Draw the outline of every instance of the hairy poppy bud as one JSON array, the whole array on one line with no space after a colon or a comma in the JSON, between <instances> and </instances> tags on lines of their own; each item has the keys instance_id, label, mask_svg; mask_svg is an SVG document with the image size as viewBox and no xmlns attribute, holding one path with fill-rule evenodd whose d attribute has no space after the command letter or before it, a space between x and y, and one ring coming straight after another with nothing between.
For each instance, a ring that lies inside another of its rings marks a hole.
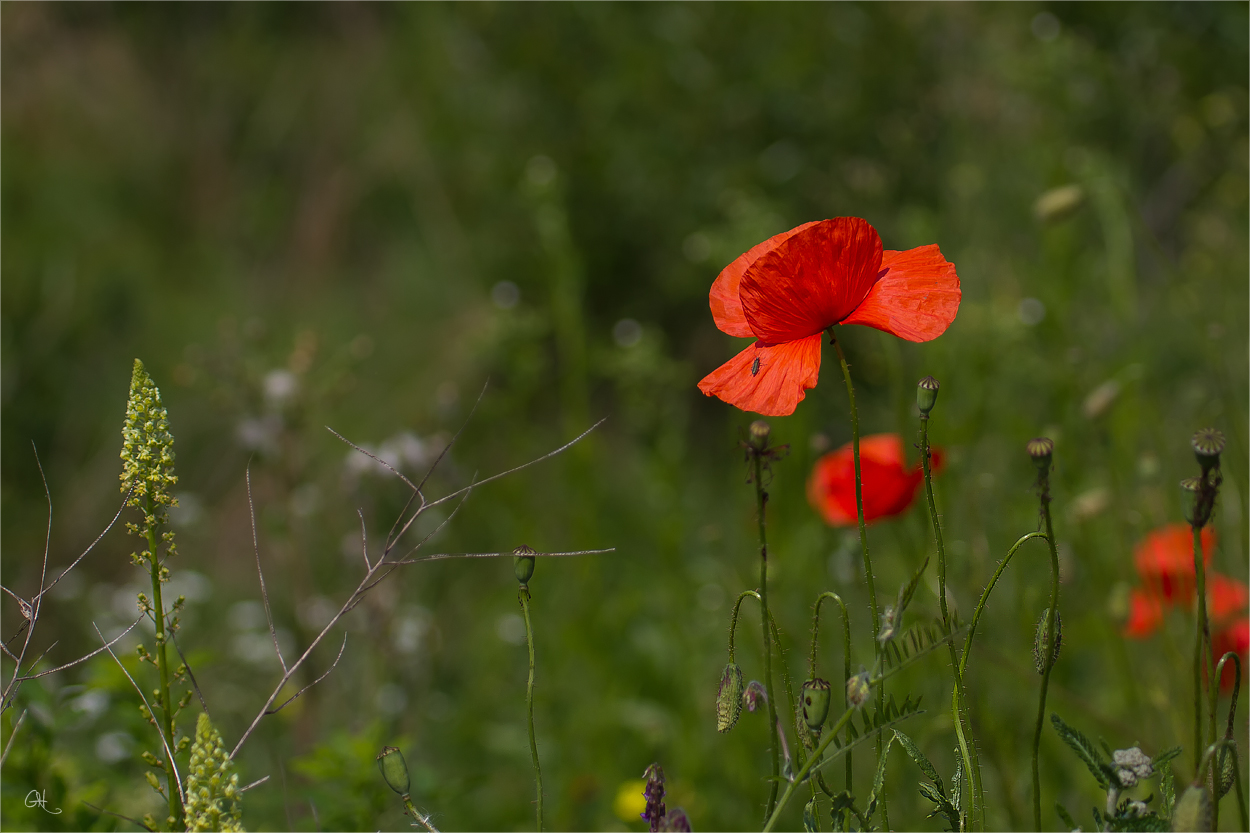
<instances>
[{"instance_id":1,"label":"hairy poppy bud","mask_svg":"<svg viewBox=\"0 0 1250 833\"><path fill-rule=\"evenodd\" d=\"M1222 798L1233 787L1235 774L1237 767L1237 751L1235 746L1228 745L1221 748L1218 755L1219 769L1216 785L1217 789L1217 798Z\"/></svg>"},{"instance_id":2,"label":"hairy poppy bud","mask_svg":"<svg viewBox=\"0 0 1250 833\"><path fill-rule=\"evenodd\" d=\"M744 687L744 676L740 667L731 662L725 668L722 675L716 701L717 719L717 728L719 732L727 732L735 726L742 711Z\"/></svg>"},{"instance_id":3,"label":"hairy poppy bud","mask_svg":"<svg viewBox=\"0 0 1250 833\"><path fill-rule=\"evenodd\" d=\"M1205 428L1196 432L1191 439L1191 445L1204 474L1212 468L1219 466L1219 457L1225 446L1225 438L1222 432L1213 428Z\"/></svg>"},{"instance_id":4,"label":"hairy poppy bud","mask_svg":"<svg viewBox=\"0 0 1250 833\"><path fill-rule=\"evenodd\" d=\"M802 683L801 709L804 720L810 729L817 730L822 726L828 714L831 695L831 687L830 683L820 678L814 678Z\"/></svg>"},{"instance_id":5,"label":"hairy poppy bud","mask_svg":"<svg viewBox=\"0 0 1250 833\"><path fill-rule=\"evenodd\" d=\"M1189 786L1177 802L1173 815L1172 829L1176 831L1210 831L1212 827L1212 806L1210 798L1205 787L1197 786Z\"/></svg>"},{"instance_id":6,"label":"hairy poppy bud","mask_svg":"<svg viewBox=\"0 0 1250 833\"><path fill-rule=\"evenodd\" d=\"M521 545L514 550L514 568L517 580L522 585L526 585L533 574L535 567L535 551L526 545Z\"/></svg>"},{"instance_id":7,"label":"hairy poppy bud","mask_svg":"<svg viewBox=\"0 0 1250 833\"><path fill-rule=\"evenodd\" d=\"M869 683L869 676L867 671L863 671L849 678L847 682L847 698L851 705L857 708L861 706L868 698L871 691L871 687Z\"/></svg>"},{"instance_id":8,"label":"hairy poppy bud","mask_svg":"<svg viewBox=\"0 0 1250 833\"><path fill-rule=\"evenodd\" d=\"M939 382L931 376L926 376L918 382L917 391L917 406L922 414L928 415L935 405L939 389Z\"/></svg>"},{"instance_id":9,"label":"hairy poppy bud","mask_svg":"<svg viewBox=\"0 0 1250 833\"><path fill-rule=\"evenodd\" d=\"M1045 657L1050 615L1050 607L1043 611L1036 628L1033 652L1035 667L1038 674L1043 674L1045 670ZM1062 616L1057 610L1055 616L1055 637L1050 660L1051 668L1058 659L1062 643Z\"/></svg>"},{"instance_id":10,"label":"hairy poppy bud","mask_svg":"<svg viewBox=\"0 0 1250 833\"><path fill-rule=\"evenodd\" d=\"M383 749L376 759L378 763L379 770L388 786L399 795L408 795L410 791L410 778L406 763L399 748L387 746Z\"/></svg>"},{"instance_id":11,"label":"hairy poppy bud","mask_svg":"<svg viewBox=\"0 0 1250 833\"><path fill-rule=\"evenodd\" d=\"M1030 440L1026 446L1027 452L1033 460L1040 472L1048 472L1051 463L1054 444L1052 440L1043 437Z\"/></svg>"}]
</instances>

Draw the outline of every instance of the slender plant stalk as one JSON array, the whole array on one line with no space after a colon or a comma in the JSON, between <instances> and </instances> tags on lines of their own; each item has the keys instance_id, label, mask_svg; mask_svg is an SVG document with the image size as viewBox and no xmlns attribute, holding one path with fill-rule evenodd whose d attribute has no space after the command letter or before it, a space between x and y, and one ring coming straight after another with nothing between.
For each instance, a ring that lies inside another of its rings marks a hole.
<instances>
[{"instance_id":1,"label":"slender plant stalk","mask_svg":"<svg viewBox=\"0 0 1250 833\"><path fill-rule=\"evenodd\" d=\"M429 833L440 833L432 824L427 816L417 811L413 804L409 795L404 795L401 797L405 807L410 815L419 822L424 829Z\"/></svg>"},{"instance_id":2,"label":"slender plant stalk","mask_svg":"<svg viewBox=\"0 0 1250 833\"><path fill-rule=\"evenodd\" d=\"M768 704L770 733L772 779L770 785L766 814L771 815L776 804L780 771L780 740L777 728L777 718L772 676L772 641L769 631L769 613L767 593L767 568L768 564L765 523L765 513L767 497L762 484L762 471L763 467L760 449L756 449L752 456L753 464L753 476L757 501L758 529L760 548L760 580L761 624L764 652L764 681Z\"/></svg>"},{"instance_id":3,"label":"slender plant stalk","mask_svg":"<svg viewBox=\"0 0 1250 833\"><path fill-rule=\"evenodd\" d=\"M1039 538L1044 539L1048 536L1041 532L1032 532L1023 536L1014 544L1000 563L983 592L970 623L959 666L961 676L965 673L970 653L971 646L976 629L991 592L1012 558L1024 543L1032 539Z\"/></svg>"},{"instance_id":4,"label":"slender plant stalk","mask_svg":"<svg viewBox=\"0 0 1250 833\"><path fill-rule=\"evenodd\" d=\"M971 807L970 818L974 817L982 801L979 762L974 741L970 744L971 725L966 715L965 692L958 654L953 641L948 643L954 681L952 707L960 751L968 777L971 796ZM929 441L928 437L929 415L922 412L920 450L927 503L936 541L939 587L939 598L944 630L949 631L951 626L946 594L946 560L941 526L933 492Z\"/></svg>"},{"instance_id":5,"label":"slender plant stalk","mask_svg":"<svg viewBox=\"0 0 1250 833\"><path fill-rule=\"evenodd\" d=\"M529 668L526 694L529 741L536 783L536 804L537 830L541 832L543 825L543 791L541 770L536 742L534 723L533 696L535 667L535 653L529 606L530 598L528 588L523 586L519 591L518 597L523 611L528 651Z\"/></svg>"},{"instance_id":6,"label":"slender plant stalk","mask_svg":"<svg viewBox=\"0 0 1250 833\"><path fill-rule=\"evenodd\" d=\"M1211 643L1210 626L1206 608L1205 587L1205 570L1200 537L1201 527L1194 526L1192 530L1195 556L1196 591L1198 595L1198 627L1197 650L1205 660L1207 680L1208 702L1208 735L1213 743L1217 738L1217 721L1219 681L1215 675L1214 659ZM1218 830L1219 810L1219 800L1216 796L1219 773L1213 770L1212 779L1210 786L1212 793L1212 830ZM1200 659L1195 656L1195 671L1196 695L1200 693L1201 678ZM1197 695L1195 699L1196 705L1198 701Z\"/></svg>"},{"instance_id":7,"label":"slender plant stalk","mask_svg":"<svg viewBox=\"0 0 1250 833\"><path fill-rule=\"evenodd\" d=\"M879 664L882 649L881 642L874 637L880 632L880 619L865 523L863 503L859 428L855 396L849 366L839 340L830 329L831 341L838 355L849 399L853 438L853 448L857 518L872 617L875 652ZM888 812L884 791L881 797L883 827L889 828ZM884 686L876 690L876 706L879 713L884 706ZM883 740L879 734L876 740L878 763L883 751Z\"/></svg>"},{"instance_id":8,"label":"slender plant stalk","mask_svg":"<svg viewBox=\"0 0 1250 833\"><path fill-rule=\"evenodd\" d=\"M151 575L153 598L153 616L156 632L157 661L159 665L160 681L160 706L162 713L162 723L161 730L165 738L165 748L172 751L175 747L166 642L165 611L163 604L157 543L159 539L158 526L148 525L146 537L148 545L149 565ZM174 774L175 762L170 757L166 771L169 812L176 829L182 826L182 811L181 800ZM146 496L143 500L144 515L153 516L155 509Z\"/></svg>"},{"instance_id":9,"label":"slender plant stalk","mask_svg":"<svg viewBox=\"0 0 1250 833\"><path fill-rule=\"evenodd\" d=\"M1041 510L1043 515L1051 565L1051 587L1046 644L1043 651L1043 667L1038 709L1032 749L1032 765L1034 829L1041 830L1041 814L1039 752L1049 680L1052 668L1056 626L1058 618L1059 564L1050 511L1050 500L1047 473L1042 474Z\"/></svg>"},{"instance_id":10,"label":"slender plant stalk","mask_svg":"<svg viewBox=\"0 0 1250 833\"><path fill-rule=\"evenodd\" d=\"M772 830L781 812L787 804L796 784L802 783L810 771L821 759L825 750L841 730L846 726L856 709L855 707L848 707L829 732L822 739L807 762L800 768L793 781L788 783L778 805L770 814L763 828L764 833Z\"/></svg>"},{"instance_id":11,"label":"slender plant stalk","mask_svg":"<svg viewBox=\"0 0 1250 833\"><path fill-rule=\"evenodd\" d=\"M1201 527L1195 526L1192 529L1194 544L1194 556L1197 602L1197 621L1192 665L1194 721L1193 726L1193 744L1196 767L1201 760L1203 748L1202 717L1202 657L1205 641L1204 636L1207 628L1205 590L1205 572L1200 537Z\"/></svg>"},{"instance_id":12,"label":"slender plant stalk","mask_svg":"<svg viewBox=\"0 0 1250 833\"><path fill-rule=\"evenodd\" d=\"M846 693L848 683L851 673L849 616L845 604L838 594L832 591L822 592L816 601L813 622L813 629L809 663L809 679L816 677L816 663L821 603L827 598L834 600L839 606L842 618L843 634L844 675L842 689L845 709L849 704ZM852 762L851 751L846 753L845 774L845 788L847 792L852 792Z\"/></svg>"}]
</instances>

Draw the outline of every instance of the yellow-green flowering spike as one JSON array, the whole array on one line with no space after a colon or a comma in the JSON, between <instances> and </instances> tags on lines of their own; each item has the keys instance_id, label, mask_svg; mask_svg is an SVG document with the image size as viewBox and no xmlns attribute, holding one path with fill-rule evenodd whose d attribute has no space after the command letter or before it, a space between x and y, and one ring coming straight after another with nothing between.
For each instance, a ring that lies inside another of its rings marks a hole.
<instances>
[{"instance_id":1,"label":"yellow-green flowering spike","mask_svg":"<svg viewBox=\"0 0 1250 833\"><path fill-rule=\"evenodd\" d=\"M173 437L169 430L167 412L162 403L160 393L140 361L136 358L134 366L123 431L121 491L132 493L128 505L145 509L144 535L151 525L164 525L166 507L177 505L170 489L178 482L174 472Z\"/></svg>"},{"instance_id":2,"label":"yellow-green flowering spike","mask_svg":"<svg viewBox=\"0 0 1250 833\"><path fill-rule=\"evenodd\" d=\"M234 764L229 758L219 733L212 725L207 714L200 714L197 721L196 738L191 750L187 782L186 822L188 831L242 831L238 775L232 772Z\"/></svg>"}]
</instances>

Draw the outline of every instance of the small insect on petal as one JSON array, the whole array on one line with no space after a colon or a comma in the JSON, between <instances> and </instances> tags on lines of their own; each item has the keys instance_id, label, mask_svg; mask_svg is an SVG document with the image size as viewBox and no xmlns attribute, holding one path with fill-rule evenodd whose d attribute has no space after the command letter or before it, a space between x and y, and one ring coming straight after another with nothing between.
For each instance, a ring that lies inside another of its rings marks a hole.
<instances>
[{"instance_id":1,"label":"small insect on petal","mask_svg":"<svg viewBox=\"0 0 1250 833\"><path fill-rule=\"evenodd\" d=\"M757 375L760 369L761 359L757 357L754 361L752 365L751 374L753 376Z\"/></svg>"}]
</instances>

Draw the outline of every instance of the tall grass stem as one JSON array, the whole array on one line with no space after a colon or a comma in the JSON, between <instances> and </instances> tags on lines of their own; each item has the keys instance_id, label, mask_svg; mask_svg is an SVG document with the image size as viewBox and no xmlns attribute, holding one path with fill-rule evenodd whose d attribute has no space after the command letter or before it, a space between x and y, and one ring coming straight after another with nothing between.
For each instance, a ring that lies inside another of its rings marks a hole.
<instances>
[{"instance_id":1,"label":"tall grass stem","mask_svg":"<svg viewBox=\"0 0 1250 833\"><path fill-rule=\"evenodd\" d=\"M1059 563L1051 516L1048 473L1043 471L1040 478L1041 492L1040 501L1051 562L1051 591L1048 612L1047 641L1042 652L1043 662L1042 680L1040 686L1038 710L1032 748L1033 812L1035 830L1041 830L1041 813L1039 752L1049 680L1054 662L1056 624L1058 619Z\"/></svg>"},{"instance_id":2,"label":"tall grass stem","mask_svg":"<svg viewBox=\"0 0 1250 833\"><path fill-rule=\"evenodd\" d=\"M842 685L844 708L849 706L846 690L851 674L849 615L846 606L838 594L832 591L822 592L816 601L813 622L813 629L809 663L809 678L815 678L821 603L827 598L836 601L840 608L843 630L843 644L844 674ZM853 770L851 754L848 750L846 757L845 770L845 788L847 792L852 792L852 774ZM848 736L847 743L851 742Z\"/></svg>"},{"instance_id":3,"label":"tall grass stem","mask_svg":"<svg viewBox=\"0 0 1250 833\"><path fill-rule=\"evenodd\" d=\"M778 793L778 778L780 774L780 756L776 709L772 677L772 642L769 626L770 619L767 592L767 569L768 565L765 516L767 497L762 481L763 468L762 449L756 448L752 454L754 483L756 492L760 557L760 583L761 621L764 655L764 681L769 713L772 779L770 783L766 814L771 815L775 807Z\"/></svg>"},{"instance_id":4,"label":"tall grass stem","mask_svg":"<svg viewBox=\"0 0 1250 833\"><path fill-rule=\"evenodd\" d=\"M541 833L543 826L543 794L542 777L535 735L533 701L535 666L535 652L529 605L530 596L527 586L521 586L518 596L523 611L528 651L529 666L526 697L529 741L536 783L536 806L537 830Z\"/></svg>"}]
</instances>

